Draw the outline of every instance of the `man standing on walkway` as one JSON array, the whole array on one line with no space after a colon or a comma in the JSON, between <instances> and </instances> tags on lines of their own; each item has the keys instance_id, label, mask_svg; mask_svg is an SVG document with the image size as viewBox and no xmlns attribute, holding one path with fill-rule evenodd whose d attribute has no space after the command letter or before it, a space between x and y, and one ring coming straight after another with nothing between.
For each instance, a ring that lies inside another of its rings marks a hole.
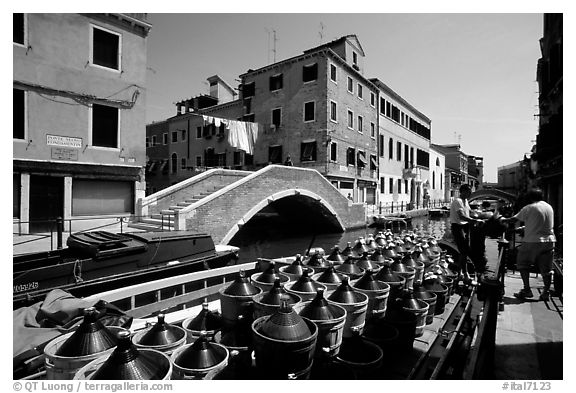
<instances>
[{"instance_id":1,"label":"man standing on walkway","mask_svg":"<svg viewBox=\"0 0 576 393\"><path fill-rule=\"evenodd\" d=\"M556 240L553 230L554 222L554 213L552 208L548 203L543 200L543 193L541 189L533 188L526 195L526 200L528 204L521 209L517 214L507 219L505 218L501 219L502 222L510 222L521 221L525 223L524 227L517 228L517 230L524 230L523 242L519 248L516 259L516 265L521 275L524 288L513 295L520 299L532 298L534 296L531 290L529 282L529 274L531 265L535 264L538 268L542 276L544 287L539 299L546 301L549 299L549 294L551 283L551 275L554 252L554 244Z\"/></svg>"},{"instance_id":2,"label":"man standing on walkway","mask_svg":"<svg viewBox=\"0 0 576 393\"><path fill-rule=\"evenodd\" d=\"M450 215L451 231L455 242L459 252L459 264L465 283L469 283L472 281L468 272L467 263L468 257L470 254L470 238L469 223L476 224L480 224L484 221L470 217L470 208L468 200L471 194L471 187L467 184L462 184L459 189L459 196L452 201L450 208Z\"/></svg>"}]
</instances>

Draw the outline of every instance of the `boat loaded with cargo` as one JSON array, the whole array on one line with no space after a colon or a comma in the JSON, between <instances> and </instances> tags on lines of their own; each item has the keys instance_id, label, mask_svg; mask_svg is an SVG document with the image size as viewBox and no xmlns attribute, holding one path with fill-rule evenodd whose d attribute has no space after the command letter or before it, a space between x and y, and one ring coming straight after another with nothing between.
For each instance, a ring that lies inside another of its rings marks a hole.
<instances>
[{"instance_id":1,"label":"boat loaded with cargo","mask_svg":"<svg viewBox=\"0 0 576 393\"><path fill-rule=\"evenodd\" d=\"M206 234L184 231L141 232L117 234L103 231L73 233L67 240L67 248L57 250L16 255L13 259L13 308L32 304L43 299L49 291L57 288L65 290L78 297L84 297L95 293L167 277L234 264L238 256L238 248L231 246L214 245L212 238Z\"/></svg>"},{"instance_id":2,"label":"boat loaded with cargo","mask_svg":"<svg viewBox=\"0 0 576 393\"><path fill-rule=\"evenodd\" d=\"M23 346L16 325L14 339L21 349L15 354L14 378L81 379L411 379L469 378L478 361L466 359L466 354L475 353L480 342L478 328L482 326L482 304L475 283L465 284L454 270L450 247L441 248L437 239L422 233L385 231L341 248L337 246L327 252L317 249L308 255L259 260L254 262L187 273L96 293L77 299L76 309L71 298L65 298L68 312L74 309L76 323L63 334L55 334L47 340L37 337ZM483 277L493 281L493 269L489 267ZM14 310L15 316L25 311Z\"/></svg>"}]
</instances>

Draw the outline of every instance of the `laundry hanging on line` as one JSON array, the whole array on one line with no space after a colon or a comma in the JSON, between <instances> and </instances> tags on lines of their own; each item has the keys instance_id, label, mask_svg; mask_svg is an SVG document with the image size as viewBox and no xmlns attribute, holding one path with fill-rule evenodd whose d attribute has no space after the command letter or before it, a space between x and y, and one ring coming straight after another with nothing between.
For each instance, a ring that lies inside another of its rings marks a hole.
<instances>
[{"instance_id":1,"label":"laundry hanging on line","mask_svg":"<svg viewBox=\"0 0 576 393\"><path fill-rule=\"evenodd\" d=\"M228 140L231 146L244 151L249 154L254 154L254 146L258 137L259 129L258 123L247 122L234 120L225 119L203 115L203 120L209 124L213 124L218 128L222 123L229 129Z\"/></svg>"}]
</instances>

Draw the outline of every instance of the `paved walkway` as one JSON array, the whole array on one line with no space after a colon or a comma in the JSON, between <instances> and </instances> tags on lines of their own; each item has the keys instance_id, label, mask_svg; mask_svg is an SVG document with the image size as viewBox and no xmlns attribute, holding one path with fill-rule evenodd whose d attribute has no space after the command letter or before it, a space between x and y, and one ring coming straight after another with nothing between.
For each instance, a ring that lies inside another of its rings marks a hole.
<instances>
[{"instance_id":1,"label":"paved walkway","mask_svg":"<svg viewBox=\"0 0 576 393\"><path fill-rule=\"evenodd\" d=\"M522 301L512 295L523 287L519 272L508 270L505 276L504 310L499 313L497 325L496 340L494 378L509 380L544 380L563 379L563 299L554 295L546 302L536 300L544 287L540 275L531 274L530 283L535 296L534 299ZM497 247L495 241L487 239L487 258L493 258Z\"/></svg>"}]
</instances>

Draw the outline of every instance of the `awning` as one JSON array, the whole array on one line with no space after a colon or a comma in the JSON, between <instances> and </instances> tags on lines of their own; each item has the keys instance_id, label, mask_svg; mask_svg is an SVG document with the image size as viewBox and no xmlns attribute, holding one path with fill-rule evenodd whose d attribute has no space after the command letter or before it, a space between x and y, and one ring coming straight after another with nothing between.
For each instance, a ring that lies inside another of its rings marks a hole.
<instances>
[{"instance_id":1,"label":"awning","mask_svg":"<svg viewBox=\"0 0 576 393\"><path fill-rule=\"evenodd\" d=\"M367 163L366 161L365 154L364 152L360 151L359 151L357 155L358 166L361 167L365 167Z\"/></svg>"},{"instance_id":2,"label":"awning","mask_svg":"<svg viewBox=\"0 0 576 393\"><path fill-rule=\"evenodd\" d=\"M377 162L376 157L371 155L370 157L371 165L373 168L377 168Z\"/></svg>"}]
</instances>

